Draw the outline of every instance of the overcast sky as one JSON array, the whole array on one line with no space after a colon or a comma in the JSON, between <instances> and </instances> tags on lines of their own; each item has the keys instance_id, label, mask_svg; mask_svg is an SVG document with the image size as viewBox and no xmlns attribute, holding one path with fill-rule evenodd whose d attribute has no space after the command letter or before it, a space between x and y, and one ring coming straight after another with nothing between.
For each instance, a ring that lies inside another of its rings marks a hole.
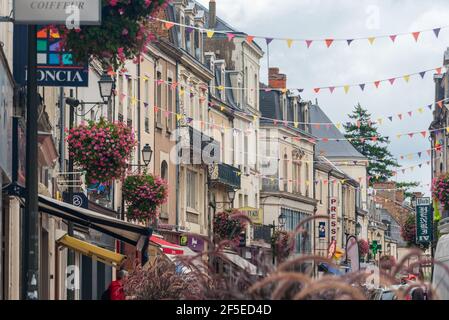
<instances>
[{"instance_id":1,"label":"overcast sky","mask_svg":"<svg viewBox=\"0 0 449 320\"><path fill-rule=\"evenodd\" d=\"M428 0L424 1L410 0L279 0L216 0L218 16L239 30L250 34L272 37L314 39L367 37L425 30L449 25L449 0ZM321 43L313 43L308 50L305 43L294 42L290 50L285 41L274 41L270 46L270 66L275 66L288 75L288 88L310 88L368 82L404 75L442 66L444 52L449 45L449 28L442 30L437 40L432 32L422 33L417 44L411 36L398 37L394 45L389 38L377 39L372 46L366 41L353 42L349 48L344 42L334 43L329 50ZM421 114L415 110L434 102L434 90L433 73L428 73L423 80L419 77L412 77L408 85L400 79L392 86L388 83L382 83L379 89L368 85L364 92L352 87L347 95L341 88L331 95L327 89L318 94L309 89L302 94L303 99L315 100L334 122L348 121L347 115L358 102L372 113L373 119L404 113L404 120L385 121L379 130L382 134L392 136L390 150L396 156L430 149L430 141L419 135L397 139L396 134L406 132L427 130L432 118L431 112L427 109ZM420 168L398 175L397 180L417 180L425 184L430 183L430 166L425 164ZM402 166L409 167L431 159L424 151L420 160L416 155L411 159L398 160ZM267 82L267 61L265 56L261 65L261 80ZM266 52L265 41L256 40ZM410 110L414 111L412 119L406 114ZM428 192L427 185L419 191ZM208 0L199 0L207 6Z\"/></svg>"}]
</instances>

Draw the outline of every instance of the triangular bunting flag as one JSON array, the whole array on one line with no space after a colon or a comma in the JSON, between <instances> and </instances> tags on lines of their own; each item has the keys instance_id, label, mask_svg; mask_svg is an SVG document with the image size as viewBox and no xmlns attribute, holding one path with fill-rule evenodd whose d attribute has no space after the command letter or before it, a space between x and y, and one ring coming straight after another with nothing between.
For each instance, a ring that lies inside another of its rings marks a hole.
<instances>
[{"instance_id":1,"label":"triangular bunting flag","mask_svg":"<svg viewBox=\"0 0 449 320\"><path fill-rule=\"evenodd\" d=\"M380 126L381 125L382 125L383 120L384 119L381 118L377 119L377 120Z\"/></svg>"},{"instance_id":2,"label":"triangular bunting flag","mask_svg":"<svg viewBox=\"0 0 449 320\"><path fill-rule=\"evenodd\" d=\"M299 127L299 123L297 122L295 122L294 125L295 128L298 128Z\"/></svg>"},{"instance_id":3,"label":"triangular bunting flag","mask_svg":"<svg viewBox=\"0 0 449 320\"><path fill-rule=\"evenodd\" d=\"M398 114L398 117L401 121L402 119L402 114Z\"/></svg>"},{"instance_id":4,"label":"triangular bunting flag","mask_svg":"<svg viewBox=\"0 0 449 320\"><path fill-rule=\"evenodd\" d=\"M273 40L273 38L266 38L266 42L268 46Z\"/></svg>"},{"instance_id":5,"label":"triangular bunting flag","mask_svg":"<svg viewBox=\"0 0 449 320\"><path fill-rule=\"evenodd\" d=\"M379 88L380 82L382 81L375 81L374 84L376 87L377 88Z\"/></svg>"},{"instance_id":6,"label":"triangular bunting flag","mask_svg":"<svg viewBox=\"0 0 449 320\"><path fill-rule=\"evenodd\" d=\"M408 114L411 118L412 116L412 111L409 111Z\"/></svg>"},{"instance_id":7,"label":"triangular bunting flag","mask_svg":"<svg viewBox=\"0 0 449 320\"><path fill-rule=\"evenodd\" d=\"M424 79L426 72L427 71L424 71L419 73L422 79Z\"/></svg>"},{"instance_id":8,"label":"triangular bunting flag","mask_svg":"<svg viewBox=\"0 0 449 320\"><path fill-rule=\"evenodd\" d=\"M421 168L422 166L422 164L419 164L418 167Z\"/></svg>"},{"instance_id":9,"label":"triangular bunting flag","mask_svg":"<svg viewBox=\"0 0 449 320\"><path fill-rule=\"evenodd\" d=\"M186 33L189 34L192 32L193 32L194 29L191 27L187 27L186 29Z\"/></svg>"},{"instance_id":10,"label":"triangular bunting flag","mask_svg":"<svg viewBox=\"0 0 449 320\"><path fill-rule=\"evenodd\" d=\"M437 74L441 74L442 70L442 67L437 68L435 69L437 73Z\"/></svg>"},{"instance_id":11,"label":"triangular bunting flag","mask_svg":"<svg viewBox=\"0 0 449 320\"><path fill-rule=\"evenodd\" d=\"M335 88L336 87L329 87L329 89L332 95L333 91L334 93Z\"/></svg>"},{"instance_id":12,"label":"triangular bunting flag","mask_svg":"<svg viewBox=\"0 0 449 320\"><path fill-rule=\"evenodd\" d=\"M208 30L206 33L208 38L212 38L215 32L211 30Z\"/></svg>"},{"instance_id":13,"label":"triangular bunting flag","mask_svg":"<svg viewBox=\"0 0 449 320\"><path fill-rule=\"evenodd\" d=\"M389 79L390 84L393 85L396 79L397 78L393 78Z\"/></svg>"},{"instance_id":14,"label":"triangular bunting flag","mask_svg":"<svg viewBox=\"0 0 449 320\"><path fill-rule=\"evenodd\" d=\"M165 22L165 27L168 31L169 30L174 26L174 23L170 22Z\"/></svg>"},{"instance_id":15,"label":"triangular bunting flag","mask_svg":"<svg viewBox=\"0 0 449 320\"><path fill-rule=\"evenodd\" d=\"M362 91L364 91L365 87L365 84L361 84L359 85Z\"/></svg>"},{"instance_id":16,"label":"triangular bunting flag","mask_svg":"<svg viewBox=\"0 0 449 320\"><path fill-rule=\"evenodd\" d=\"M420 32L413 32L412 34L414 39L415 39L416 43L417 42L420 34Z\"/></svg>"},{"instance_id":17,"label":"triangular bunting flag","mask_svg":"<svg viewBox=\"0 0 449 320\"><path fill-rule=\"evenodd\" d=\"M376 38L374 37L369 37L368 40L369 41L372 46Z\"/></svg>"},{"instance_id":18,"label":"triangular bunting flag","mask_svg":"<svg viewBox=\"0 0 449 320\"><path fill-rule=\"evenodd\" d=\"M321 88L314 88L314 91L315 93L319 93L320 89Z\"/></svg>"},{"instance_id":19,"label":"triangular bunting flag","mask_svg":"<svg viewBox=\"0 0 449 320\"><path fill-rule=\"evenodd\" d=\"M235 34L229 33L227 33L227 37L229 42L230 42L235 38Z\"/></svg>"},{"instance_id":20,"label":"triangular bunting flag","mask_svg":"<svg viewBox=\"0 0 449 320\"><path fill-rule=\"evenodd\" d=\"M328 138L324 138L321 140L325 143L326 143L330 140Z\"/></svg>"},{"instance_id":21,"label":"triangular bunting flag","mask_svg":"<svg viewBox=\"0 0 449 320\"><path fill-rule=\"evenodd\" d=\"M252 43L254 39L254 36L248 35L246 38L246 40L250 43Z\"/></svg>"},{"instance_id":22,"label":"triangular bunting flag","mask_svg":"<svg viewBox=\"0 0 449 320\"><path fill-rule=\"evenodd\" d=\"M397 35L390 35L390 39L391 39L393 43L395 42Z\"/></svg>"},{"instance_id":23,"label":"triangular bunting flag","mask_svg":"<svg viewBox=\"0 0 449 320\"><path fill-rule=\"evenodd\" d=\"M414 134L415 133L410 133L408 134L410 138L413 138Z\"/></svg>"},{"instance_id":24,"label":"triangular bunting flag","mask_svg":"<svg viewBox=\"0 0 449 320\"><path fill-rule=\"evenodd\" d=\"M308 49L309 47L310 49L311 43L312 45L313 40L307 40L305 41Z\"/></svg>"},{"instance_id":25,"label":"triangular bunting flag","mask_svg":"<svg viewBox=\"0 0 449 320\"><path fill-rule=\"evenodd\" d=\"M336 125L337 129L340 129L341 127L341 123L337 123Z\"/></svg>"},{"instance_id":26,"label":"triangular bunting flag","mask_svg":"<svg viewBox=\"0 0 449 320\"><path fill-rule=\"evenodd\" d=\"M437 38L438 38L441 30L441 28L435 28L437 29L433 29L434 33L436 37Z\"/></svg>"},{"instance_id":27,"label":"triangular bunting flag","mask_svg":"<svg viewBox=\"0 0 449 320\"><path fill-rule=\"evenodd\" d=\"M404 80L408 83L410 79L410 75L405 75L404 78Z\"/></svg>"},{"instance_id":28,"label":"triangular bunting flag","mask_svg":"<svg viewBox=\"0 0 449 320\"><path fill-rule=\"evenodd\" d=\"M400 139L401 138L401 134L397 134L399 135L396 135L397 139Z\"/></svg>"},{"instance_id":29,"label":"triangular bunting flag","mask_svg":"<svg viewBox=\"0 0 449 320\"><path fill-rule=\"evenodd\" d=\"M347 42L348 46L350 46L353 41L353 39L348 39Z\"/></svg>"},{"instance_id":30,"label":"triangular bunting flag","mask_svg":"<svg viewBox=\"0 0 449 320\"><path fill-rule=\"evenodd\" d=\"M441 108L443 108L443 100L439 101L438 100L437 105Z\"/></svg>"},{"instance_id":31,"label":"triangular bunting flag","mask_svg":"<svg viewBox=\"0 0 449 320\"><path fill-rule=\"evenodd\" d=\"M288 39L286 40L287 42L288 48L291 48L292 47L293 41L292 39Z\"/></svg>"},{"instance_id":32,"label":"triangular bunting flag","mask_svg":"<svg viewBox=\"0 0 449 320\"><path fill-rule=\"evenodd\" d=\"M419 113L423 113L424 111L424 109L423 108L419 108L418 111Z\"/></svg>"},{"instance_id":33,"label":"triangular bunting flag","mask_svg":"<svg viewBox=\"0 0 449 320\"><path fill-rule=\"evenodd\" d=\"M326 39L325 42L328 49L332 44L334 40L332 39Z\"/></svg>"},{"instance_id":34,"label":"triangular bunting flag","mask_svg":"<svg viewBox=\"0 0 449 320\"><path fill-rule=\"evenodd\" d=\"M419 152L417 153L419 158L421 158L422 152Z\"/></svg>"},{"instance_id":35,"label":"triangular bunting flag","mask_svg":"<svg viewBox=\"0 0 449 320\"><path fill-rule=\"evenodd\" d=\"M148 103L144 103L144 107L146 108L150 105Z\"/></svg>"},{"instance_id":36,"label":"triangular bunting flag","mask_svg":"<svg viewBox=\"0 0 449 320\"><path fill-rule=\"evenodd\" d=\"M347 94L349 92L350 86L349 85L345 85L344 88L345 93Z\"/></svg>"},{"instance_id":37,"label":"triangular bunting flag","mask_svg":"<svg viewBox=\"0 0 449 320\"><path fill-rule=\"evenodd\" d=\"M429 110L431 110L433 105L431 104L427 106Z\"/></svg>"},{"instance_id":38,"label":"triangular bunting flag","mask_svg":"<svg viewBox=\"0 0 449 320\"><path fill-rule=\"evenodd\" d=\"M154 111L156 114L159 110L160 109L156 106L154 106Z\"/></svg>"}]
</instances>

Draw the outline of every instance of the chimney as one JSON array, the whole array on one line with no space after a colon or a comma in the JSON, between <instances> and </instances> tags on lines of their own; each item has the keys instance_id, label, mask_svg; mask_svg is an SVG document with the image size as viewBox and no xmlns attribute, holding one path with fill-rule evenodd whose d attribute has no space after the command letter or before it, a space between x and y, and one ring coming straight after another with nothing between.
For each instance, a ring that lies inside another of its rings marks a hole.
<instances>
[{"instance_id":1,"label":"chimney","mask_svg":"<svg viewBox=\"0 0 449 320\"><path fill-rule=\"evenodd\" d=\"M286 89L287 87L287 76L284 74L279 73L279 68L278 68L272 67L274 68L269 68L269 86L270 88L279 89Z\"/></svg>"},{"instance_id":2,"label":"chimney","mask_svg":"<svg viewBox=\"0 0 449 320\"><path fill-rule=\"evenodd\" d=\"M216 25L216 4L215 0L210 0L209 3L209 23L208 27L211 29L215 29Z\"/></svg>"}]
</instances>

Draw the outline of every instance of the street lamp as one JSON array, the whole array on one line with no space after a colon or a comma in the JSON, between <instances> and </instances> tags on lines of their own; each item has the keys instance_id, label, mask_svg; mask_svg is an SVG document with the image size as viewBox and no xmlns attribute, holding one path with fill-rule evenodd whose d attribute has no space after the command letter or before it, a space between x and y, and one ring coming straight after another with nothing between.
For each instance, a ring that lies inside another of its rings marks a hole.
<instances>
[{"instance_id":1,"label":"street lamp","mask_svg":"<svg viewBox=\"0 0 449 320\"><path fill-rule=\"evenodd\" d=\"M146 144L143 148L141 152L142 152L142 158L145 165L146 166L148 166L150 163L152 158L153 152L153 151L150 145L148 144Z\"/></svg>"},{"instance_id":2,"label":"street lamp","mask_svg":"<svg viewBox=\"0 0 449 320\"><path fill-rule=\"evenodd\" d=\"M230 189L227 193L229 201L231 205L232 208L234 201L235 198L236 192L234 189Z\"/></svg>"},{"instance_id":3,"label":"street lamp","mask_svg":"<svg viewBox=\"0 0 449 320\"><path fill-rule=\"evenodd\" d=\"M104 73L98 82L100 93L100 95L104 101L109 101L109 100L112 96L114 88L114 81L112 77L106 73Z\"/></svg>"}]
</instances>

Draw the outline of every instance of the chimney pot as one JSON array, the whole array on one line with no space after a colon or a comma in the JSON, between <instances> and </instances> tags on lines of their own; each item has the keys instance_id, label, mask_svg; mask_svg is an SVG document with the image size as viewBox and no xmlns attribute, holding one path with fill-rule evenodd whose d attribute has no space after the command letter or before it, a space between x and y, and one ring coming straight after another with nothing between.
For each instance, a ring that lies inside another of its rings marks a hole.
<instances>
[{"instance_id":1,"label":"chimney pot","mask_svg":"<svg viewBox=\"0 0 449 320\"><path fill-rule=\"evenodd\" d=\"M275 67L271 67L273 68L269 68L269 86L270 88L279 89L286 89L287 87L287 76L284 74L279 73L279 68Z\"/></svg>"},{"instance_id":2,"label":"chimney pot","mask_svg":"<svg viewBox=\"0 0 449 320\"><path fill-rule=\"evenodd\" d=\"M211 29L215 29L216 25L216 1L214 0L210 0L209 3L209 23L208 27Z\"/></svg>"}]
</instances>

